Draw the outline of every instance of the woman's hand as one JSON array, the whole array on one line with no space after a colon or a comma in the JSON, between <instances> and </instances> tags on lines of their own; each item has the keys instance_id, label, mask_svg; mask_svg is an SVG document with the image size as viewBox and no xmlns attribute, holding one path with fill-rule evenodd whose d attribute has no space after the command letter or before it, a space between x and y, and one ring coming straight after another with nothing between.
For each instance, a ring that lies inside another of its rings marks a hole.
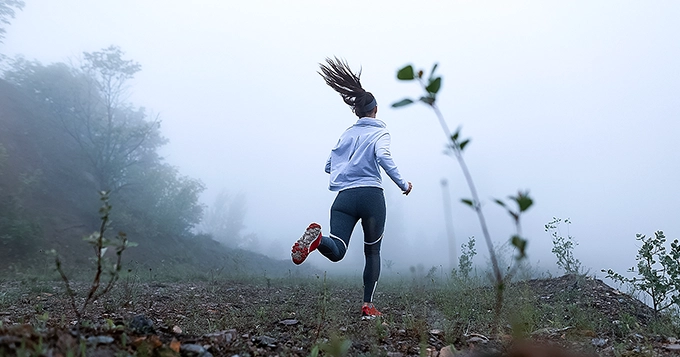
<instances>
[{"instance_id":1,"label":"woman's hand","mask_svg":"<svg viewBox=\"0 0 680 357\"><path fill-rule=\"evenodd\" d=\"M411 192L412 188L412 183L410 182L408 182L408 186L407 190L403 191L404 196L405 195L407 195Z\"/></svg>"}]
</instances>

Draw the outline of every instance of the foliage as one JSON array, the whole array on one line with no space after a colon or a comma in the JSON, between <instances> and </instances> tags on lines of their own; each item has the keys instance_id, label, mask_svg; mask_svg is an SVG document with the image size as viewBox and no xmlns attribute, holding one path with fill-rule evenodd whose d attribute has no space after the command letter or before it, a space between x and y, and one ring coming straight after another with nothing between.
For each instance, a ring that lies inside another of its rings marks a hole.
<instances>
[{"instance_id":1,"label":"foliage","mask_svg":"<svg viewBox=\"0 0 680 357\"><path fill-rule=\"evenodd\" d=\"M671 244L669 253L665 245L667 239L662 231L656 231L653 238L642 234L636 234L636 239L642 243L636 256L638 277L627 278L611 269L601 271L607 273L606 277L622 284L629 284L635 289L649 295L652 300L652 306L657 313L674 305L680 306L680 244L677 238ZM635 272L635 267L631 267L628 272Z\"/></svg>"},{"instance_id":2,"label":"foliage","mask_svg":"<svg viewBox=\"0 0 680 357\"><path fill-rule=\"evenodd\" d=\"M139 64L132 61L122 59L123 53L119 48L112 46L99 52L84 53L84 61L79 68L60 63L44 66L38 62L18 59L13 64L13 69L5 73L5 77L34 97L38 103L42 103L63 131L67 133L78 146L86 162L97 189L116 192L122 188L134 183L129 174L133 167L158 160L156 149L167 141L160 135L158 118L149 121L144 108L136 108L123 100L127 93L126 83L140 68Z\"/></svg>"},{"instance_id":3,"label":"foliage","mask_svg":"<svg viewBox=\"0 0 680 357\"><path fill-rule=\"evenodd\" d=\"M461 251L459 259L459 263L458 272L463 279L468 279L472 270L472 261L477 252L475 248L475 240L473 236L468 238L468 242L461 245Z\"/></svg>"},{"instance_id":4,"label":"foliage","mask_svg":"<svg viewBox=\"0 0 680 357\"><path fill-rule=\"evenodd\" d=\"M96 271L86 297L79 309L76 304L76 294L72 287L68 278L63 269L61 260L55 250L50 251L54 256L56 268L65 284L72 308L80 323L80 321L89 303L98 299L106 294L111 290L118 279L122 266L122 253L126 248L136 246L136 243L129 242L125 233L119 232L114 239L109 239L104 236L110 225L109 215L112 207L109 203L109 192L100 192L101 200L103 203L99 211L101 220L100 230L84 238L84 241L93 246L95 255L95 265ZM104 256L109 247L115 248L116 258L116 263L111 264ZM105 285L100 289L101 278L103 273L108 274L109 278Z\"/></svg>"},{"instance_id":5,"label":"foliage","mask_svg":"<svg viewBox=\"0 0 680 357\"><path fill-rule=\"evenodd\" d=\"M23 0L0 0L0 43L2 43L5 35L6 31L2 25L9 25L10 23L9 19L15 19L15 10L22 10L25 4Z\"/></svg>"},{"instance_id":6,"label":"foliage","mask_svg":"<svg viewBox=\"0 0 680 357\"><path fill-rule=\"evenodd\" d=\"M21 198L25 192L30 190L34 184L33 180L36 176L34 175L30 176L22 175L24 179L14 193L9 193L7 188L0 181L0 259L6 259L10 256L15 256L24 257L34 252L36 244L41 236L42 231L40 226L30 214L26 212ZM0 142L0 179L3 175L4 169L7 164L9 156L4 146Z\"/></svg>"},{"instance_id":7,"label":"foliage","mask_svg":"<svg viewBox=\"0 0 680 357\"><path fill-rule=\"evenodd\" d=\"M115 193L110 201L118 208L111 213L116 229L130 232L144 241L158 238L167 240L182 237L193 237L191 231L200 221L204 209L198 200L205 187L201 181L180 174L177 169L164 162L157 150L168 141L161 135L158 117L149 117L143 107L136 107L127 101L128 83L141 68L137 62L125 58L120 48L111 46L102 50L83 54L83 58L78 65L59 63L44 65L38 62L17 58L3 76L19 90L25 107L33 106L35 114L21 122L21 129L35 139L28 142L18 142L14 145L20 149L31 144L30 150L22 150L23 155L33 152L31 158L36 157L45 177L40 183L40 189L45 192L45 209L51 216L54 203L59 202L83 222L91 222L93 209L89 202L93 192L104 191Z\"/></svg>"},{"instance_id":8,"label":"foliage","mask_svg":"<svg viewBox=\"0 0 680 357\"><path fill-rule=\"evenodd\" d=\"M568 219L563 220L554 216L552 220L544 225L544 230L551 235L553 244L552 253L554 253L557 259L556 265L563 270L567 274L582 274L582 268L580 260L574 257L573 251L574 246L578 244L569 233L569 226L572 222ZM559 227L562 222L567 225L567 237L562 236Z\"/></svg>"},{"instance_id":9,"label":"foliage","mask_svg":"<svg viewBox=\"0 0 680 357\"><path fill-rule=\"evenodd\" d=\"M416 80L424 90L424 94L417 100L406 98L392 104L396 108L403 107L419 101L429 106L433 109L448 140L448 153L456 159L462 171L467 183L472 197L460 200L465 204L471 207L476 213L488 248L494 275L496 290L496 298L495 315L498 322L503 304L503 292L506 283L519 265L514 266L512 270L504 275L501 271L496 257L494 248L482 210L482 205L475 186L463 156L463 152L470 142L470 138L461 138L459 128L452 134L437 105L437 95L442 85L442 77L435 74L438 64L434 64L428 77L424 76L424 70L415 71L413 65L408 65L397 71L397 80L409 81ZM517 205L517 209L512 209L503 200L497 199L493 200L505 209L513 219L516 226L516 233L510 237L511 244L517 249L518 253L516 261L518 262L526 256L527 240L522 236L520 222L521 214L531 207L533 202L529 195L528 191L519 191L517 195L507 197Z\"/></svg>"},{"instance_id":10,"label":"foliage","mask_svg":"<svg viewBox=\"0 0 680 357\"><path fill-rule=\"evenodd\" d=\"M117 226L126 227L133 230L138 234L148 238L175 236L188 237L193 226L199 223L203 212L203 207L198 200L205 187L201 181L179 174L176 168L163 163L158 163L150 167L142 168L131 172L132 177L137 177L145 183L132 185L125 190L116 201L124 208L114 216L118 222Z\"/></svg>"}]
</instances>

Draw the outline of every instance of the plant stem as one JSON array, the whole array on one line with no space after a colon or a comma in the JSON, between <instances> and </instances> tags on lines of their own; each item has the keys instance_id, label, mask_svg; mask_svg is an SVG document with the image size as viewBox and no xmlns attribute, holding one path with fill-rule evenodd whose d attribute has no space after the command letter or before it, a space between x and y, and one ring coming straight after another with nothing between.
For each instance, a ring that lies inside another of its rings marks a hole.
<instances>
[{"instance_id":1,"label":"plant stem","mask_svg":"<svg viewBox=\"0 0 680 357\"><path fill-rule=\"evenodd\" d=\"M441 112L435 103L430 104L433 109L448 140L452 141L452 149L462 171L471 193L473 202L473 208L477 215L488 248L496 282L496 293L495 316L496 323L500 320L500 315L503 303L503 294L504 286L503 277L498 264L493 243L490 236L477 191L468 168L463 157L459 146L457 140L453 138Z\"/></svg>"},{"instance_id":2,"label":"plant stem","mask_svg":"<svg viewBox=\"0 0 680 357\"><path fill-rule=\"evenodd\" d=\"M459 148L454 141L452 149L464 175L472 196L474 209L477 214L480 224L489 252L493 267L495 277L498 284L502 284L502 275L495 254L494 248L482 210L478 194L470 173ZM443 130L446 135L448 140L453 140L447 124L446 123L439 109L436 104L432 104L431 106L439 120Z\"/></svg>"}]
</instances>

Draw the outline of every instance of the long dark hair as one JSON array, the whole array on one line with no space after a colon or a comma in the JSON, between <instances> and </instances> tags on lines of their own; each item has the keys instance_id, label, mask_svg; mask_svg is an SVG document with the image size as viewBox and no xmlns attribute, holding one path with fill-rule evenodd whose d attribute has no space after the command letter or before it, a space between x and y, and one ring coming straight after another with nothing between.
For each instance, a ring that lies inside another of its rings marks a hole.
<instances>
[{"instance_id":1,"label":"long dark hair","mask_svg":"<svg viewBox=\"0 0 680 357\"><path fill-rule=\"evenodd\" d=\"M324 79L327 85L328 85L340 94L346 104L350 106L353 112L360 118L365 116L371 112L376 105L374 96L371 93L364 90L360 82L361 70L354 75L346 61L336 58L326 58L326 64L319 63L321 72L318 72Z\"/></svg>"}]
</instances>

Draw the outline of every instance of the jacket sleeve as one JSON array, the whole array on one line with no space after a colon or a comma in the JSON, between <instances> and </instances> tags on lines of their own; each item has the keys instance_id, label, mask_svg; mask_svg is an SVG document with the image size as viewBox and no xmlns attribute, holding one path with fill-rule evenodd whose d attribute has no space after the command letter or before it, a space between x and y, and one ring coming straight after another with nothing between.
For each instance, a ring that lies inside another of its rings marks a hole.
<instances>
[{"instance_id":1,"label":"jacket sleeve","mask_svg":"<svg viewBox=\"0 0 680 357\"><path fill-rule=\"evenodd\" d=\"M391 179L402 191L406 191L408 188L408 184L401 176L398 169L391 156L390 150L389 150L391 138L389 133L382 134L376 142L375 149L375 154L379 164Z\"/></svg>"},{"instance_id":2,"label":"jacket sleeve","mask_svg":"<svg viewBox=\"0 0 680 357\"><path fill-rule=\"evenodd\" d=\"M325 172L329 174L330 174L331 170L331 159L332 153L331 153L328 158L325 167Z\"/></svg>"}]
</instances>

